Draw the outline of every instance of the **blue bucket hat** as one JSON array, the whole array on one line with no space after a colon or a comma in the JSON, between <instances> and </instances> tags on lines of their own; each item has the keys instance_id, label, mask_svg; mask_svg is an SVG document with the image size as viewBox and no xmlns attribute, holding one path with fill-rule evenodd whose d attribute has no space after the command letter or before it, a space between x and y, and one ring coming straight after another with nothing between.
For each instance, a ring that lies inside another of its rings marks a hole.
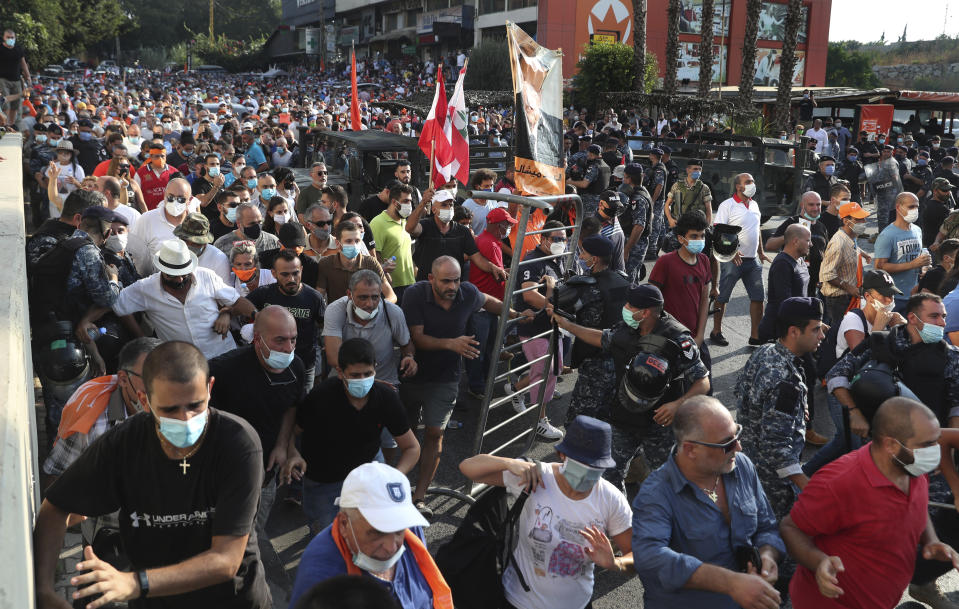
<instances>
[{"instance_id":1,"label":"blue bucket hat","mask_svg":"<svg viewBox=\"0 0 959 609\"><path fill-rule=\"evenodd\" d=\"M599 468L608 468L616 466L611 456L611 428L608 423L585 415L578 415L567 428L565 438L554 448L559 452L576 461L590 467Z\"/></svg>"}]
</instances>

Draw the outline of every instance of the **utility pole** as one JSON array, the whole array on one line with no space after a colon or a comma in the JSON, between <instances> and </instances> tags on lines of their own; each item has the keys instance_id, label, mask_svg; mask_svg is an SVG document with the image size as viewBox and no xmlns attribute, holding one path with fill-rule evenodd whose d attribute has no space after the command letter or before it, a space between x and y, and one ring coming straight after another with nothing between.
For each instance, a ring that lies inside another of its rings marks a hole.
<instances>
[{"instance_id":1,"label":"utility pole","mask_svg":"<svg viewBox=\"0 0 959 609\"><path fill-rule=\"evenodd\" d=\"M209 0L209 39L212 44L214 37L214 0Z\"/></svg>"}]
</instances>

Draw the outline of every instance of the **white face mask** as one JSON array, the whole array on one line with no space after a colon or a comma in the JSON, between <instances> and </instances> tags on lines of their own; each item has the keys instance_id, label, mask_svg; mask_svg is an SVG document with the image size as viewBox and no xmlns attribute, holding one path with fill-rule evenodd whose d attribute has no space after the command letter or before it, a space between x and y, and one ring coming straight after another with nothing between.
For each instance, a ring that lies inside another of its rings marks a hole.
<instances>
[{"instance_id":1,"label":"white face mask","mask_svg":"<svg viewBox=\"0 0 959 609\"><path fill-rule=\"evenodd\" d=\"M755 195L756 191L756 187L755 183L749 183L744 188L743 193L747 198L751 198Z\"/></svg>"},{"instance_id":2,"label":"white face mask","mask_svg":"<svg viewBox=\"0 0 959 609\"><path fill-rule=\"evenodd\" d=\"M853 234L857 236L862 235L866 229L866 225L865 221L860 223L852 223L851 227Z\"/></svg>"},{"instance_id":3,"label":"white face mask","mask_svg":"<svg viewBox=\"0 0 959 609\"><path fill-rule=\"evenodd\" d=\"M559 255L565 253L566 248L564 243L550 243L550 253L553 255Z\"/></svg>"},{"instance_id":4,"label":"white face mask","mask_svg":"<svg viewBox=\"0 0 959 609\"><path fill-rule=\"evenodd\" d=\"M909 449L900 443L905 448L913 453L913 463L909 464L903 463L897 456L893 459L902 466L909 475L916 477L933 472L938 467L941 457L941 451L939 445Z\"/></svg>"},{"instance_id":5,"label":"white face mask","mask_svg":"<svg viewBox=\"0 0 959 609\"><path fill-rule=\"evenodd\" d=\"M911 224L917 221L919 214L918 208L913 208L915 209L910 209L907 213L903 218L906 222Z\"/></svg>"},{"instance_id":6,"label":"white face mask","mask_svg":"<svg viewBox=\"0 0 959 609\"><path fill-rule=\"evenodd\" d=\"M453 218L454 212L452 208L446 209L441 209L437 211L437 216L441 222L446 223L450 222Z\"/></svg>"},{"instance_id":7,"label":"white face mask","mask_svg":"<svg viewBox=\"0 0 959 609\"><path fill-rule=\"evenodd\" d=\"M367 311L361 308L354 303L352 303L356 315L359 319L364 321L368 321L374 318L378 313L379 308L378 307L371 312L367 312Z\"/></svg>"},{"instance_id":8,"label":"white face mask","mask_svg":"<svg viewBox=\"0 0 959 609\"><path fill-rule=\"evenodd\" d=\"M125 250L128 242L128 233L123 233L121 234L115 234L110 236L105 240L104 245L106 249L115 253L119 253Z\"/></svg>"},{"instance_id":9,"label":"white face mask","mask_svg":"<svg viewBox=\"0 0 959 609\"><path fill-rule=\"evenodd\" d=\"M166 201L165 204L165 209L171 216L178 217L186 211L187 207L186 203L181 203L177 201Z\"/></svg>"},{"instance_id":10,"label":"white face mask","mask_svg":"<svg viewBox=\"0 0 959 609\"><path fill-rule=\"evenodd\" d=\"M877 300L873 300L872 303L873 308L878 312L892 313L894 309L895 305L894 301L884 305L884 304Z\"/></svg>"},{"instance_id":11,"label":"white face mask","mask_svg":"<svg viewBox=\"0 0 959 609\"><path fill-rule=\"evenodd\" d=\"M351 520L349 521L351 533L357 548L352 554L352 559L355 566L364 571L371 573L385 573L399 561L405 550L405 545L401 545L395 554L385 560L376 559L365 554L359 550L359 545L356 539Z\"/></svg>"},{"instance_id":12,"label":"white face mask","mask_svg":"<svg viewBox=\"0 0 959 609\"><path fill-rule=\"evenodd\" d=\"M292 214L288 213L283 214L276 214L273 216L275 224L280 225L287 223L291 218Z\"/></svg>"},{"instance_id":13,"label":"white face mask","mask_svg":"<svg viewBox=\"0 0 959 609\"><path fill-rule=\"evenodd\" d=\"M401 217L405 218L411 215L413 209L411 204L401 204L398 212Z\"/></svg>"}]
</instances>

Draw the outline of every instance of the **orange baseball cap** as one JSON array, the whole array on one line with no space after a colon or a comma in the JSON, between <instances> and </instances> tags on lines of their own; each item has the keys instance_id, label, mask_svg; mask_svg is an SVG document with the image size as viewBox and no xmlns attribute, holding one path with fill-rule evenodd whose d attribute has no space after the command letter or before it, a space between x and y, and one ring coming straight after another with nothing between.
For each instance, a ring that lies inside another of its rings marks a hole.
<instances>
[{"instance_id":1,"label":"orange baseball cap","mask_svg":"<svg viewBox=\"0 0 959 609\"><path fill-rule=\"evenodd\" d=\"M857 202L849 202L840 206L838 211L840 218L851 217L859 219L865 218L869 216L869 213L864 210Z\"/></svg>"}]
</instances>

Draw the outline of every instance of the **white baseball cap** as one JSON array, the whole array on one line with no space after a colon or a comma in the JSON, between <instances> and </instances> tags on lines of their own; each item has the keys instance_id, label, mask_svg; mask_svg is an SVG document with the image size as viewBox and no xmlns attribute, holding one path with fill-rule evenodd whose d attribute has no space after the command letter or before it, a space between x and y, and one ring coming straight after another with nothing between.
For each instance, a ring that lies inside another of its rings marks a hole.
<instances>
[{"instance_id":1,"label":"white baseball cap","mask_svg":"<svg viewBox=\"0 0 959 609\"><path fill-rule=\"evenodd\" d=\"M373 528L383 532L396 532L415 526L426 527L430 525L414 506L411 500L411 489L407 477L395 468L378 462L371 462L358 466L348 474L343 483L340 496L336 499L335 504L342 508L356 508Z\"/></svg>"},{"instance_id":2,"label":"white baseball cap","mask_svg":"<svg viewBox=\"0 0 959 609\"><path fill-rule=\"evenodd\" d=\"M441 202L455 199L453 192L445 188L441 188L435 192L433 199L434 202Z\"/></svg>"}]
</instances>

